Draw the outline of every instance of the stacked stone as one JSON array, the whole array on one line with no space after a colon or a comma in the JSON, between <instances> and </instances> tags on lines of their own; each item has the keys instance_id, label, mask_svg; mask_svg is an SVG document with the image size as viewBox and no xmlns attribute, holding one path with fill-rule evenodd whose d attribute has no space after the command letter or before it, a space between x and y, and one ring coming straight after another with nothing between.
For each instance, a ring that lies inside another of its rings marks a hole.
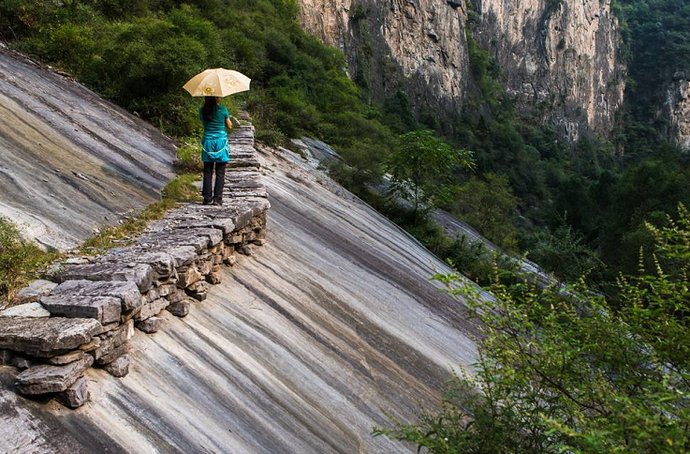
<instances>
[{"instance_id":1,"label":"stacked stone","mask_svg":"<svg viewBox=\"0 0 690 454\"><path fill-rule=\"evenodd\" d=\"M66 261L53 269L50 281L38 281L21 292L27 303L0 312L0 364L10 364L23 370L17 377L17 392L28 395L54 394L67 406L75 408L88 401L87 383L82 374L93 364L120 378L128 373L130 360L128 343L136 329L150 334L159 330L163 319L159 316L163 309L178 317L186 317L193 303L205 300L210 286L221 282L221 267L235 265L237 253L252 255L254 246L265 242L266 213L269 207L266 191L260 181L259 163L254 146L254 129L250 127L238 127L231 139L233 159L226 174L226 191L223 206L184 205L171 211L162 220L155 222L130 246L113 249L94 259Z\"/></svg>"}]
</instances>

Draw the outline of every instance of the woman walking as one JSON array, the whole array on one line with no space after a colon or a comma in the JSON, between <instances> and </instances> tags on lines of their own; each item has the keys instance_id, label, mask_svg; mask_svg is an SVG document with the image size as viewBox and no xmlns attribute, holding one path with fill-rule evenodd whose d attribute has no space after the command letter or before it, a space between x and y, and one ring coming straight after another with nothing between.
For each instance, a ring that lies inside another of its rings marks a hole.
<instances>
[{"instance_id":1,"label":"woman walking","mask_svg":"<svg viewBox=\"0 0 690 454\"><path fill-rule=\"evenodd\" d=\"M233 127L227 107L219 104L220 97L206 96L204 105L200 110L200 118L204 127L204 131L202 139L202 160L204 165L202 195L204 205L212 204L217 205L222 205L225 170L230 158L229 151L228 131ZM215 172L215 185L212 180Z\"/></svg>"}]
</instances>

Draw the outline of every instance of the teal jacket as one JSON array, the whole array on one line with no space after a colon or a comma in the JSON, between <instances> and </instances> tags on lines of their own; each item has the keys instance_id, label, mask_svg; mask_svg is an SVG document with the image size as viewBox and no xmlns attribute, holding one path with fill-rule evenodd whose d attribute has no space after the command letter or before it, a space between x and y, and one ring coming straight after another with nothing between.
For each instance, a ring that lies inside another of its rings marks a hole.
<instances>
[{"instance_id":1,"label":"teal jacket","mask_svg":"<svg viewBox=\"0 0 690 454\"><path fill-rule=\"evenodd\" d=\"M218 105L209 122L205 119L203 113L203 106L199 112L200 118L204 126L204 133L202 139L202 154L201 158L203 162L209 163L213 162L218 163L226 163L230 161L230 152L228 138L225 121L229 117L229 113L226 107Z\"/></svg>"}]
</instances>

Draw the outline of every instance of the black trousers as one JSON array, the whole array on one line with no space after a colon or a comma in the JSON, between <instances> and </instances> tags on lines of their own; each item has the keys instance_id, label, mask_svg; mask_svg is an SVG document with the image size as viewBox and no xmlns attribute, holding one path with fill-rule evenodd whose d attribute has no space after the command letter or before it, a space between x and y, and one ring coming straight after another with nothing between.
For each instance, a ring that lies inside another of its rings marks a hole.
<instances>
[{"instance_id":1,"label":"black trousers","mask_svg":"<svg viewBox=\"0 0 690 454\"><path fill-rule=\"evenodd\" d=\"M217 201L218 202L222 201L225 173L227 163L208 163L204 162L203 180L202 195L205 202ZM215 166L215 184L212 182L214 171Z\"/></svg>"}]
</instances>

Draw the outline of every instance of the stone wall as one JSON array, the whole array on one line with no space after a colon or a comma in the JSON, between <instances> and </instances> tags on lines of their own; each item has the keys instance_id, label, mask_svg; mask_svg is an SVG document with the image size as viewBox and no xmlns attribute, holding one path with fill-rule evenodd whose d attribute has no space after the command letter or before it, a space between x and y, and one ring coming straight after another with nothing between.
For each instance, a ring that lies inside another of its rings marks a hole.
<instances>
[{"instance_id":1,"label":"stone wall","mask_svg":"<svg viewBox=\"0 0 690 454\"><path fill-rule=\"evenodd\" d=\"M223 206L183 205L169 212L162 220L155 222L130 246L113 249L96 258L68 260L55 266L45 281L37 281L20 293L26 302L0 313L0 365L10 364L23 370L17 377L16 390L23 395L53 395L64 404L75 409L88 401L87 380L82 376L89 367L101 367L117 378L126 376L129 367L128 340L134 336L135 329L151 335L160 329L162 320L158 315L165 309L177 317L185 317L194 303L205 299L210 285L220 283L222 266L234 266L237 254L251 255L254 247L262 245L265 240L266 213L269 207L266 190L260 181L260 168L254 145L254 129L250 126L237 128L231 139L233 158L226 173L225 195Z\"/></svg>"}]
</instances>

